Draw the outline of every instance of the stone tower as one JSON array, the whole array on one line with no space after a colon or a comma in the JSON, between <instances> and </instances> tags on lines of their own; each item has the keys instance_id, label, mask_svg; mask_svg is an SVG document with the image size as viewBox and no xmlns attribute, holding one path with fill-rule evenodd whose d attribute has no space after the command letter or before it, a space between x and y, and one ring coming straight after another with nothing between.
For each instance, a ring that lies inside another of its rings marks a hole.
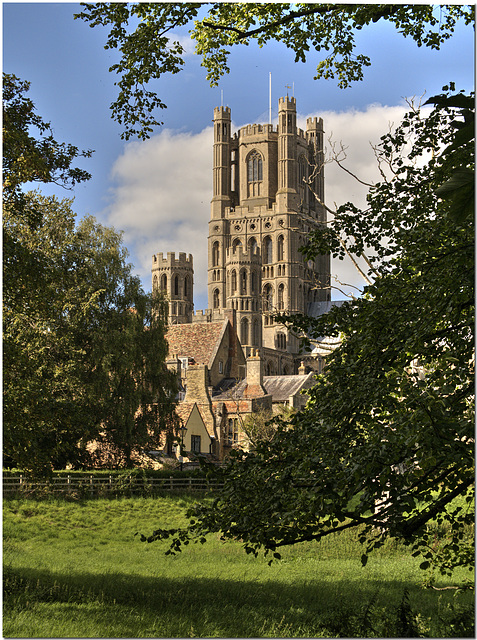
<instances>
[{"instance_id":1,"label":"stone tower","mask_svg":"<svg viewBox=\"0 0 477 640\"><path fill-rule=\"evenodd\" d=\"M163 257L163 253L155 254L152 259L152 278L153 290L160 290L164 292L168 301L169 308L168 319L168 324L182 324L192 322L193 308L193 258L191 254L180 253L176 259L174 252L168 252L167 257Z\"/></svg>"},{"instance_id":2,"label":"stone tower","mask_svg":"<svg viewBox=\"0 0 477 640\"><path fill-rule=\"evenodd\" d=\"M243 346L282 352L291 356L298 354L299 342L281 325L274 321L272 315L281 312L297 314L306 313L309 303L330 300L330 259L328 255L319 256L313 261L306 261L298 248L306 244L308 233L326 223L326 212L320 203L324 201L323 155L323 122L321 118L308 118L305 132L296 126L296 100L287 96L279 100L278 126L254 124L246 126L231 135L231 113L228 107L216 107L214 112L213 191L208 243L209 258L208 279L209 307L218 314L229 308L236 309L238 334Z\"/></svg>"}]
</instances>

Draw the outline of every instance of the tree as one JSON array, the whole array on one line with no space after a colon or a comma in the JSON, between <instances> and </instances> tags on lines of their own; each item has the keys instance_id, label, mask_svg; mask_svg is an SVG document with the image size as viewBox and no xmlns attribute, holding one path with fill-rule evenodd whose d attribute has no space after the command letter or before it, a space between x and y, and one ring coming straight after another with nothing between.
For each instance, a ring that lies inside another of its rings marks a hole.
<instances>
[{"instance_id":1,"label":"tree","mask_svg":"<svg viewBox=\"0 0 477 640\"><path fill-rule=\"evenodd\" d=\"M78 156L88 158L92 155L92 150L80 151L73 145L57 142L53 136L50 123L46 122L36 113L33 102L24 95L29 91L30 83L21 80L14 75L3 73L3 80L3 198L19 216L22 212L24 200L22 185L29 182L54 183L65 188L71 188L76 184L87 180L91 177L88 172L71 165ZM36 137L32 132L36 130ZM33 213L29 208L29 214Z\"/></svg>"},{"instance_id":2,"label":"tree","mask_svg":"<svg viewBox=\"0 0 477 640\"><path fill-rule=\"evenodd\" d=\"M281 42L295 53L295 61L304 61L310 49L324 53L325 57L318 65L316 78L337 79L339 86L343 88L363 78L363 68L370 65L369 56L355 52L355 33L381 20L389 22L405 37L413 39L417 45L439 49L443 42L452 36L456 22L462 18L467 25L474 22L474 10L473 6L453 5L374 5L290 3L214 3L207 5L196 3L98 3L82 5L84 10L74 17L84 19L92 27L100 25L110 27L105 49L119 49L121 60L109 69L120 76L118 98L111 106L113 118L126 127L122 136L127 139L136 135L140 138L147 138L155 126L162 124L152 112L167 107L149 86L151 82L167 73L178 73L184 65L184 49L173 30L190 24L190 33L196 44L196 52L203 57L203 64L208 70L208 79L214 87L222 75L229 72L227 62L231 47L247 44L254 40L261 47L271 40Z\"/></svg>"},{"instance_id":3,"label":"tree","mask_svg":"<svg viewBox=\"0 0 477 640\"><path fill-rule=\"evenodd\" d=\"M248 447L254 449L260 442L272 440L277 430L277 422L282 424L289 421L295 410L287 405L284 404L274 407L273 415L268 411L261 410L248 414L242 419L241 424L242 429L247 439L247 443Z\"/></svg>"},{"instance_id":4,"label":"tree","mask_svg":"<svg viewBox=\"0 0 477 640\"><path fill-rule=\"evenodd\" d=\"M4 407L3 424L5 461L41 475L68 464L79 465L87 462L86 445L91 439L107 436L123 456L125 464L130 464L132 448L156 446L162 430L173 427L170 418L174 406L175 384L164 364L166 352L162 299L145 294L127 259L120 234L99 224L92 218L86 218L76 225L70 201L43 197L38 193L22 191L22 186L29 181L57 182L67 187L88 177L87 172L71 168L71 162L79 153L74 147L59 144L50 137L35 139L31 127L38 127L41 135L48 127L34 111L34 104L23 96L29 85L10 75L4 81L4 193L3 206L4 274L3 305Z\"/></svg>"},{"instance_id":5,"label":"tree","mask_svg":"<svg viewBox=\"0 0 477 640\"><path fill-rule=\"evenodd\" d=\"M85 218L76 227L70 201L29 193L24 196L27 207L42 214L41 223L34 228L18 220L7 208L4 212L4 226L17 245L36 257L40 271L17 282L17 295L4 297L4 452L18 466L40 474L70 464L77 466L88 462L86 446L91 439L112 444L121 464L130 465L133 447L156 448L162 433L172 426L171 417L174 405L174 382L164 365L167 348L161 302L143 292L138 277L132 275L120 234L99 224L92 218Z\"/></svg>"},{"instance_id":6,"label":"tree","mask_svg":"<svg viewBox=\"0 0 477 640\"><path fill-rule=\"evenodd\" d=\"M436 107L426 119L417 108L409 112L396 130L382 137L377 151L388 176L370 189L364 211L349 203L341 207L329 227L311 237L305 252L309 257L328 249L341 256L342 248L335 235L345 233L349 250L359 257L368 245L375 250L368 269L372 280L362 296L315 320L306 316L280 319L309 337L341 334L343 343L328 358L326 369L310 392L307 406L291 418L291 426L283 425L272 440L261 442L253 453L237 452L226 467L218 472L225 485L212 505L197 505L189 511L189 529L173 532L172 552L179 550L184 539L203 539L207 532L220 532L223 538L242 539L246 551L256 554L262 549L278 557L277 548L355 527L364 546L363 561L390 536L412 546L412 555L423 555L422 569L433 563L447 573L459 565L471 566L475 560L470 530L474 522L474 268L473 220L459 198L441 199L442 188L460 172L474 170L473 96L446 93L430 100ZM146 539L152 541L172 534L159 529Z\"/></svg>"}]
</instances>

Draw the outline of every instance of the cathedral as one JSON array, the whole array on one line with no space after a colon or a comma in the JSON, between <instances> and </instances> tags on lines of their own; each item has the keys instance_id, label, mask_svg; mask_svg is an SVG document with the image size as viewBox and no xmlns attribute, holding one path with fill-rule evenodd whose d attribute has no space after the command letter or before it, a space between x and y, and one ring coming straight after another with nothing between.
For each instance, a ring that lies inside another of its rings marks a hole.
<instances>
[{"instance_id":1,"label":"cathedral","mask_svg":"<svg viewBox=\"0 0 477 640\"><path fill-rule=\"evenodd\" d=\"M208 310L193 314L193 257L184 253L153 256L152 273L153 287L163 289L169 300L169 326L221 321L226 316L233 318L239 340L246 356L259 349L267 375L295 374L300 364L298 339L272 318L278 312L293 314L308 313L313 303L330 301L330 255L318 256L314 261L305 259L298 249L306 243L307 234L326 222L326 214L320 202L324 202L324 181L323 122L321 118L308 118L305 131L296 127L296 98L287 96L279 100L278 126L258 124L248 125L233 133L231 129L231 112L229 107L215 107L214 112L213 189L208 239Z\"/></svg>"},{"instance_id":2,"label":"cathedral","mask_svg":"<svg viewBox=\"0 0 477 640\"><path fill-rule=\"evenodd\" d=\"M324 196L324 177L323 122L321 118L308 118L305 131L296 127L296 98L287 96L279 99L278 125L252 124L232 132L230 107L214 108L213 187L208 238L208 310L193 312L193 255L184 253L157 253L152 258L152 285L165 293L168 303L168 326L166 336L169 347L167 366L177 374L181 391L177 411L186 432L185 449L191 454L211 455L221 461L230 448L241 443L241 426L245 415L263 411L273 412L280 404L299 409L307 401L301 392L314 384L313 372L322 370L322 353L301 354L299 339L273 318L278 313L318 315L330 308L330 255L322 255L308 261L298 249L307 243L307 235L325 223Z\"/></svg>"}]
</instances>

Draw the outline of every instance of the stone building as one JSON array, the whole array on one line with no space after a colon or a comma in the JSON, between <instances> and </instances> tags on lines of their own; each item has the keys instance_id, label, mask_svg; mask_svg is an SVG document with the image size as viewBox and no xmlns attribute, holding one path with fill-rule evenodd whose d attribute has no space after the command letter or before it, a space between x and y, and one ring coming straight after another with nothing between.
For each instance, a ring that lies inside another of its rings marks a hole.
<instances>
[{"instance_id":1,"label":"stone building","mask_svg":"<svg viewBox=\"0 0 477 640\"><path fill-rule=\"evenodd\" d=\"M306 244L308 234L326 222L324 203L324 179L323 122L321 118L308 118L305 132L296 126L296 98L287 96L279 99L278 125L250 124L233 133L231 129L231 110L227 107L214 108L213 187L208 237L208 310L193 313L193 259L191 254L157 253L152 259L152 285L166 293L169 306L169 352L168 367L177 371L183 390L179 411L185 421L194 409L194 424L202 423L210 438L206 450L222 458L230 438L227 431L233 402L229 402L226 395L234 386L236 397L240 396L241 411L254 412L254 405L271 408L280 393L290 404L300 404L298 397L303 386L311 383L303 368L298 339L272 317L275 313L305 314L318 303L330 303L330 255L322 255L307 261L298 249ZM281 384L274 379L278 376L285 376ZM307 366L314 360L307 357Z\"/></svg>"}]
</instances>

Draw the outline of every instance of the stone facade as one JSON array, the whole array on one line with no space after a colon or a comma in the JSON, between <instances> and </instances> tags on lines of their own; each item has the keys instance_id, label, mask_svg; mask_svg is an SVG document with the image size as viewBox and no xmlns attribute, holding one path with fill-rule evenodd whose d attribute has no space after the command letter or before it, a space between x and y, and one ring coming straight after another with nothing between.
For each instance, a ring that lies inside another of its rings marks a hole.
<instances>
[{"instance_id":1,"label":"stone facade","mask_svg":"<svg viewBox=\"0 0 477 640\"><path fill-rule=\"evenodd\" d=\"M176 371L182 388L177 412L183 424L195 425L190 437L203 454L222 460L239 441L241 422L246 415L260 411L272 412L280 403L299 409L307 399L301 391L313 385L313 373L306 373L297 338L272 317L279 312L294 314L308 313L313 306L330 304L330 255L323 255L307 262L299 251L309 233L325 224L324 185L323 120L309 117L305 131L296 127L296 99L287 97L279 100L278 126L253 124L232 133L230 108L218 107L214 110L213 187L208 238L208 310L193 313L193 260L191 254L158 253L152 257L153 288L166 292L169 305L167 339L169 343L168 368ZM308 370L315 369L311 355L306 363Z\"/></svg>"},{"instance_id":2,"label":"stone facade","mask_svg":"<svg viewBox=\"0 0 477 640\"><path fill-rule=\"evenodd\" d=\"M238 338L246 356L254 350L260 350L266 375L290 375L296 373L299 363L299 340L282 325L274 321L273 313L306 314L311 304L330 301L330 256L325 254L307 262L298 249L306 243L306 235L326 223L324 206L324 181L323 122L321 118L308 118L306 132L296 127L296 100L288 97L280 98L278 125L248 125L231 134L231 110L227 107L215 107L214 112L213 189L208 239L208 310L193 314L193 255L168 253L166 258L161 252L153 256L152 269L153 288L159 288L166 292L169 302L169 325L179 325L221 321L233 314Z\"/></svg>"},{"instance_id":3,"label":"stone facade","mask_svg":"<svg viewBox=\"0 0 477 640\"><path fill-rule=\"evenodd\" d=\"M321 204L324 200L323 149L323 120L315 118L308 118L306 132L296 127L296 99L286 97L279 100L279 125L248 125L231 135L231 113L228 107L217 107L214 111L213 193L208 243L208 302L211 310L236 309L239 339L247 354L253 349L261 348L278 353L274 356L270 353L271 373L292 374L297 365L293 358L281 360L276 355L286 353L296 357L299 351L299 341L271 317L278 312L297 314L306 313L309 303L330 300L330 256L319 256L313 261L306 261L298 248L306 243L306 235L326 222L325 210Z\"/></svg>"}]
</instances>

